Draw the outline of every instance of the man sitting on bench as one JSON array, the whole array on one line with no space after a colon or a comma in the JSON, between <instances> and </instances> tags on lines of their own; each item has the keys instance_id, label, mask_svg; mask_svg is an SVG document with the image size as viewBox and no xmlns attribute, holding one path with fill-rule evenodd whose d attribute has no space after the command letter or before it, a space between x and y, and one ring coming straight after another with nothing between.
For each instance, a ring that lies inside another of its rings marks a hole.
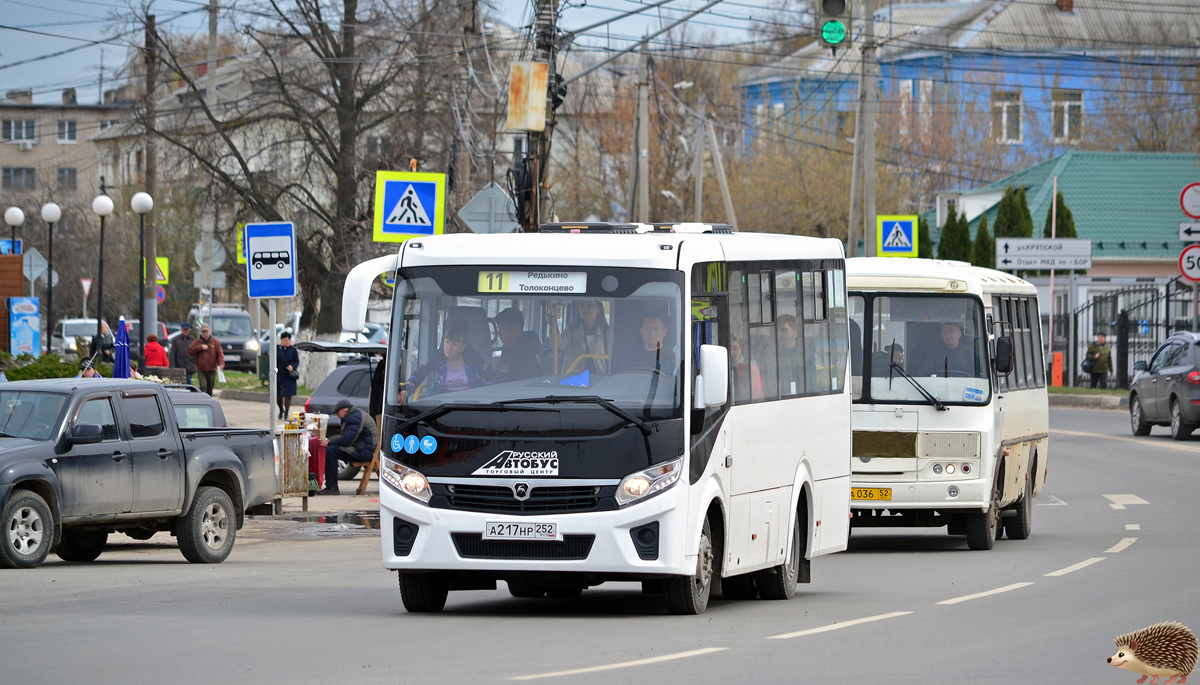
<instances>
[{"instance_id":1,"label":"man sitting on bench","mask_svg":"<svg viewBox=\"0 0 1200 685\"><path fill-rule=\"evenodd\" d=\"M347 400L343 399L336 404L334 412L342 420L342 433L331 440L321 440L327 446L326 459L326 487L316 494L320 495L340 495L338 483L339 459L352 463L371 462L374 454L376 426L373 419Z\"/></svg>"}]
</instances>

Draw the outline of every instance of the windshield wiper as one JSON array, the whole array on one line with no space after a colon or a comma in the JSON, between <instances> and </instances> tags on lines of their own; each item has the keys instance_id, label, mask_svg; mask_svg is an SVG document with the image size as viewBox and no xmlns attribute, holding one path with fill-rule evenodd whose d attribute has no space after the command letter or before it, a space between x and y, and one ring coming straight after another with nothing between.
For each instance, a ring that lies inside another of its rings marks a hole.
<instances>
[{"instance_id":1,"label":"windshield wiper","mask_svg":"<svg viewBox=\"0 0 1200 685\"><path fill-rule=\"evenodd\" d=\"M889 381L891 377L890 370L896 370L933 406L939 411L947 411L948 407L930 393L895 361L890 359Z\"/></svg>"},{"instance_id":2,"label":"windshield wiper","mask_svg":"<svg viewBox=\"0 0 1200 685\"><path fill-rule=\"evenodd\" d=\"M544 403L548 404L567 403L591 403L600 406L629 423L639 428L643 435L648 436L652 434L653 430L646 422L614 404L608 400L596 395L578 396L568 396L550 395L539 398L527 398L497 401L495 405L524 404L531 404Z\"/></svg>"},{"instance_id":3,"label":"windshield wiper","mask_svg":"<svg viewBox=\"0 0 1200 685\"><path fill-rule=\"evenodd\" d=\"M503 402L486 404L476 403L443 404L427 410L407 419L402 419L395 432L400 433L414 424L425 422L437 416L455 411L504 411ZM553 409L535 409L525 410L532 411L553 412L558 411Z\"/></svg>"}]
</instances>

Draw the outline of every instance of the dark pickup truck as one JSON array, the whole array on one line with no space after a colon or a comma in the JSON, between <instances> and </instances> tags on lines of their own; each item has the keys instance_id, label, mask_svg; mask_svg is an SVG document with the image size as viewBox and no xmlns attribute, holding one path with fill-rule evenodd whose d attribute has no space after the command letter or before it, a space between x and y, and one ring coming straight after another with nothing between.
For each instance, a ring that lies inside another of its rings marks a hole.
<instances>
[{"instance_id":1,"label":"dark pickup truck","mask_svg":"<svg viewBox=\"0 0 1200 685\"><path fill-rule=\"evenodd\" d=\"M170 393L161 385L144 381L109 379L65 379L2 383L0 391L0 567L27 568L42 564L51 549L66 561L93 561L103 552L109 533L120 532L142 541L163 530L175 534L184 557L195 563L220 563L230 554L246 509L271 501L275 488L274 451L270 432L264 429L180 428Z\"/></svg>"}]
</instances>

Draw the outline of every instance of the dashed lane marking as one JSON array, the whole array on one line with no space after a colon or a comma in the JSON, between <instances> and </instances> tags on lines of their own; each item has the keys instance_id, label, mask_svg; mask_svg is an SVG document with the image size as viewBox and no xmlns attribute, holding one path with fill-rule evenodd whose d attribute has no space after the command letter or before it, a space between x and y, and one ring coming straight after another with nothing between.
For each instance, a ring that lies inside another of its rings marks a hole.
<instances>
[{"instance_id":1,"label":"dashed lane marking","mask_svg":"<svg viewBox=\"0 0 1200 685\"><path fill-rule=\"evenodd\" d=\"M1128 442L1143 446L1156 447L1194 453L1200 453L1200 449L1170 442L1145 438L1137 438L1089 432L1073 431L1058 429L1049 429L1050 433L1055 434L1076 436Z\"/></svg>"},{"instance_id":2,"label":"dashed lane marking","mask_svg":"<svg viewBox=\"0 0 1200 685\"><path fill-rule=\"evenodd\" d=\"M1034 502L1034 506L1068 506L1068 503L1053 495L1049 495L1048 498L1051 501L1041 502Z\"/></svg>"},{"instance_id":3,"label":"dashed lane marking","mask_svg":"<svg viewBox=\"0 0 1200 685\"><path fill-rule=\"evenodd\" d=\"M1119 553L1133 544L1138 539L1135 537L1133 538L1124 538L1114 546L1104 551L1106 554L1113 553Z\"/></svg>"},{"instance_id":4,"label":"dashed lane marking","mask_svg":"<svg viewBox=\"0 0 1200 685\"><path fill-rule=\"evenodd\" d=\"M1137 531L1141 530L1140 524L1126 524L1125 529L1129 531Z\"/></svg>"},{"instance_id":5,"label":"dashed lane marking","mask_svg":"<svg viewBox=\"0 0 1200 685\"><path fill-rule=\"evenodd\" d=\"M1106 494L1101 496L1111 501L1110 507L1117 510L1122 510L1126 508L1126 505L1149 504L1149 502L1133 494Z\"/></svg>"},{"instance_id":6,"label":"dashed lane marking","mask_svg":"<svg viewBox=\"0 0 1200 685\"><path fill-rule=\"evenodd\" d=\"M1021 582L991 590L937 602L940 605L950 605L1006 592L1029 586L1035 584L1032 582Z\"/></svg>"},{"instance_id":7,"label":"dashed lane marking","mask_svg":"<svg viewBox=\"0 0 1200 685\"><path fill-rule=\"evenodd\" d=\"M1059 577L1099 562L1104 560L1106 557L1100 557L1096 558L1092 558L1065 568L1049 573L1044 575L1048 577Z\"/></svg>"},{"instance_id":8,"label":"dashed lane marking","mask_svg":"<svg viewBox=\"0 0 1200 685\"><path fill-rule=\"evenodd\" d=\"M908 611L899 611L890 613L856 619L832 624L816 628L772 636L766 639L788 639L826 632L861 624L907 615L914 612Z\"/></svg>"},{"instance_id":9,"label":"dashed lane marking","mask_svg":"<svg viewBox=\"0 0 1200 685\"><path fill-rule=\"evenodd\" d=\"M524 681L557 677L585 674L646 665L705 655L718 652L725 651L730 648L724 647L718 648L706 648L636 660L605 665L522 676L509 677L508 680L517 681Z\"/></svg>"}]
</instances>

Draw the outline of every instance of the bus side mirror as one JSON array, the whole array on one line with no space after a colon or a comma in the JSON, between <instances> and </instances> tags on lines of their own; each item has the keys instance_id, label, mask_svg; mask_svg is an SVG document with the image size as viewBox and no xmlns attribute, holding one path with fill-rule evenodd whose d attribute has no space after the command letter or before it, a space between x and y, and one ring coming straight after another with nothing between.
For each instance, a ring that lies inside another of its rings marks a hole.
<instances>
[{"instance_id":1,"label":"bus side mirror","mask_svg":"<svg viewBox=\"0 0 1200 685\"><path fill-rule=\"evenodd\" d=\"M995 339L995 349L994 368L997 375L1006 376L1012 372L1013 358L1013 344L1011 336L1000 336Z\"/></svg>"},{"instance_id":2,"label":"bus side mirror","mask_svg":"<svg viewBox=\"0 0 1200 685\"><path fill-rule=\"evenodd\" d=\"M1145 371L1148 367L1147 362L1143 360L1135 361L1134 367L1134 371L1137 372Z\"/></svg>"},{"instance_id":3,"label":"bus side mirror","mask_svg":"<svg viewBox=\"0 0 1200 685\"><path fill-rule=\"evenodd\" d=\"M694 391L694 409L700 409L723 406L726 402L728 397L728 380L729 376L728 351L724 347L716 345L701 345L699 360L701 373L696 377Z\"/></svg>"}]
</instances>

